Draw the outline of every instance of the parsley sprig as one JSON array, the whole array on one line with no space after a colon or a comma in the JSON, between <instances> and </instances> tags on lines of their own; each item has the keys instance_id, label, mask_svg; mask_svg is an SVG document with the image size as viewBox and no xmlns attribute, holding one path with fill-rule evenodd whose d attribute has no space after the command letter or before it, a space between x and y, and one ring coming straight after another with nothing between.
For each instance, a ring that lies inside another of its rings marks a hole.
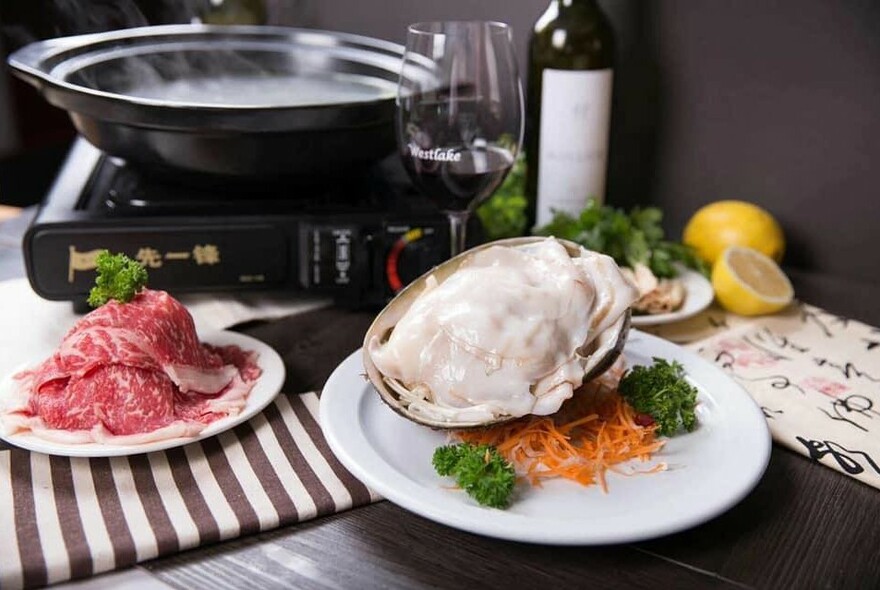
<instances>
[{"instance_id":1,"label":"parsley sprig","mask_svg":"<svg viewBox=\"0 0 880 590\"><path fill-rule=\"evenodd\" d=\"M137 293L145 287L148 277L146 269L138 262L121 253L114 255L104 249L96 258L97 274L95 286L91 290L87 301L89 305L96 308L113 299L123 303L131 301Z\"/></svg>"},{"instance_id":2,"label":"parsley sprig","mask_svg":"<svg viewBox=\"0 0 880 590\"><path fill-rule=\"evenodd\" d=\"M637 412L651 416L658 425L658 433L663 436L672 436L682 428L687 431L692 431L696 426L695 410L697 391L686 379L682 365L676 361L670 362L661 358L653 357L654 364L649 367L640 365L633 367L621 380L618 389L620 393Z\"/></svg>"},{"instance_id":3,"label":"parsley sprig","mask_svg":"<svg viewBox=\"0 0 880 590\"><path fill-rule=\"evenodd\" d=\"M456 483L480 504L496 508L508 507L515 482L515 472L513 466L501 456L495 448L489 445L474 445L467 442L439 447L434 451L432 464L439 475L455 477Z\"/></svg>"}]
</instances>

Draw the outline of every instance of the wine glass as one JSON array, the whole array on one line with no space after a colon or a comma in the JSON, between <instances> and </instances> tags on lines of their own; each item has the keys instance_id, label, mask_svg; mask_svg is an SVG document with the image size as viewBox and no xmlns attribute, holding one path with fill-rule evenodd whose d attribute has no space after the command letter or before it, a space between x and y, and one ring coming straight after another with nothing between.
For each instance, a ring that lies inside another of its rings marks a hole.
<instances>
[{"instance_id":1,"label":"wine glass","mask_svg":"<svg viewBox=\"0 0 880 590\"><path fill-rule=\"evenodd\" d=\"M477 21L418 22L408 27L406 47L398 90L396 128L399 151L405 168L417 189L433 201L449 218L452 257L464 250L468 218L475 208L500 186L515 161L521 146L523 130L523 107L522 86L514 54L510 28L505 23Z\"/></svg>"}]
</instances>

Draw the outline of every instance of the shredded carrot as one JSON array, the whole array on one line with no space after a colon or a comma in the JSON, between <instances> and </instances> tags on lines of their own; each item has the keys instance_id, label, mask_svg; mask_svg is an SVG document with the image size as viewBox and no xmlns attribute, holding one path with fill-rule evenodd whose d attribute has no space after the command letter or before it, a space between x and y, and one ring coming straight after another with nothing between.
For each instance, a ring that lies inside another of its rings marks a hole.
<instances>
[{"instance_id":1,"label":"shredded carrot","mask_svg":"<svg viewBox=\"0 0 880 590\"><path fill-rule=\"evenodd\" d=\"M622 469L617 465L632 460L646 461L665 444L655 436L656 426L640 426L635 422L636 413L615 390L596 384L590 384L565 403L561 410L552 416L529 416L507 423L484 429L455 431L452 436L464 442L493 445L515 467L517 474L527 479L532 485L540 486L542 481L559 477L572 480L584 485L599 484L604 492L608 491L606 476L608 470L627 475L635 473L654 473L665 469L663 462L644 470Z\"/></svg>"}]
</instances>

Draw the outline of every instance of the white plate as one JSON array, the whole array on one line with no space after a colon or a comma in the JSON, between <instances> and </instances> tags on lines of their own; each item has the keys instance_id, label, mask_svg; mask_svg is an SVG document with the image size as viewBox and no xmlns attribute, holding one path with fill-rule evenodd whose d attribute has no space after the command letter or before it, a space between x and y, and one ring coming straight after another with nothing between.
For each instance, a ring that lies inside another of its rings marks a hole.
<instances>
[{"instance_id":1,"label":"white plate","mask_svg":"<svg viewBox=\"0 0 880 590\"><path fill-rule=\"evenodd\" d=\"M285 368L282 360L275 350L263 342L246 335L228 331L215 331L199 336L201 341L217 346L236 345L243 349L256 351L259 355L257 361L262 373L248 397L245 408L237 415L220 419L212 423L194 437L176 438L135 445L104 444L98 443L68 444L48 441L28 432L6 435L0 427L0 438L12 445L29 450L47 454L76 457L105 457L140 454L176 447L219 434L249 419L266 407L280 391L285 379ZM19 371L14 371L0 381L0 396L4 395L13 385L12 375ZM52 349L35 355L35 361L20 368L33 367L53 353Z\"/></svg>"},{"instance_id":2,"label":"white plate","mask_svg":"<svg viewBox=\"0 0 880 590\"><path fill-rule=\"evenodd\" d=\"M403 508L440 523L474 533L511 540L562 545L589 545L631 542L673 533L699 524L726 511L742 499L759 481L769 461L770 436L761 410L742 388L716 367L695 354L656 337L634 330L627 341L626 356L630 365L650 364L653 356L682 362L690 380L698 389L698 427L694 432L675 436L654 458L669 463L670 469L656 474L629 476L608 473L608 495L597 486L585 487L569 481L549 481L540 489L519 483L515 500L506 511L481 507L462 492L451 488L452 480L438 476L430 463L434 449L447 442L447 435L408 421L387 408L364 378L360 350L351 355L332 373L321 395L320 416L323 431L333 452L350 471L372 489Z\"/></svg>"},{"instance_id":3,"label":"white plate","mask_svg":"<svg viewBox=\"0 0 880 590\"><path fill-rule=\"evenodd\" d=\"M645 315L632 315L632 326L647 326L670 323L690 318L707 308L712 302L714 298L714 291L710 282L701 273L683 268L679 275L686 293L685 299L682 307L673 312L661 314Z\"/></svg>"}]
</instances>

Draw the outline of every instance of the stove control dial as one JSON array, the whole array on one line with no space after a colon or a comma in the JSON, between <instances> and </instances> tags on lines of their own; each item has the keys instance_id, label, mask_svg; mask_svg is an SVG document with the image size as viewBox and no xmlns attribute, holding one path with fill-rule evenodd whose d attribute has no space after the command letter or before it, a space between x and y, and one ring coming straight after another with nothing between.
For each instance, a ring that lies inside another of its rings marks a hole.
<instances>
[{"instance_id":1,"label":"stove control dial","mask_svg":"<svg viewBox=\"0 0 880 590\"><path fill-rule=\"evenodd\" d=\"M442 246L442 237L434 227L389 226L387 229L391 245L387 253L385 261L385 277L388 287L392 293L397 293L413 280L438 264L448 257L448 249Z\"/></svg>"}]
</instances>

